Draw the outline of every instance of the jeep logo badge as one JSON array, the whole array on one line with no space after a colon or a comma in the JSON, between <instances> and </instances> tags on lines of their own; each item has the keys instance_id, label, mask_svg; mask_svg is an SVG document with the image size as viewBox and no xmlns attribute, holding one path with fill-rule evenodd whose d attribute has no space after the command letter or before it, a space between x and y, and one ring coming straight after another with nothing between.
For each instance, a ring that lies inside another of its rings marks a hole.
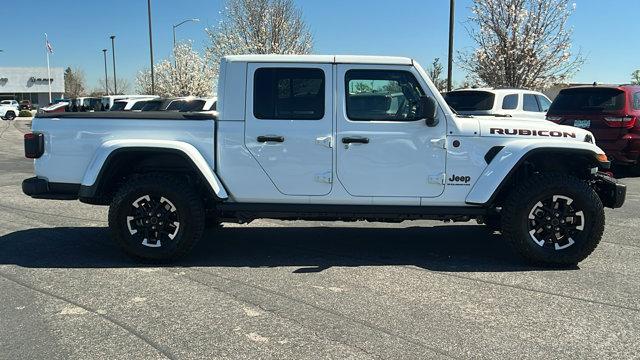
<instances>
[{"instance_id":1,"label":"jeep logo badge","mask_svg":"<svg viewBox=\"0 0 640 360\"><path fill-rule=\"evenodd\" d=\"M449 185L469 185L471 178L470 176L460 176L454 175L452 174L450 178L447 179Z\"/></svg>"}]
</instances>

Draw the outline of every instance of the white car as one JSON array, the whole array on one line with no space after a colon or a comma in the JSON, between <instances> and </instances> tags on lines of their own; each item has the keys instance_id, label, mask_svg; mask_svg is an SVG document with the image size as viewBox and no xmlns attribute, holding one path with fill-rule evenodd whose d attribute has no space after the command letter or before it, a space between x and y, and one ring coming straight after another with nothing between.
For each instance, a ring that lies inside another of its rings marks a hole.
<instances>
[{"instance_id":1,"label":"white car","mask_svg":"<svg viewBox=\"0 0 640 360\"><path fill-rule=\"evenodd\" d=\"M4 100L0 102L0 118L4 120L12 120L16 118L19 114L19 103L14 100Z\"/></svg>"},{"instance_id":2,"label":"white car","mask_svg":"<svg viewBox=\"0 0 640 360\"><path fill-rule=\"evenodd\" d=\"M33 120L32 133L25 135L25 155L35 160L35 177L22 181L23 192L35 198L76 199L89 204L110 205L108 220L113 239L128 253L143 259L166 260L187 254L203 235L206 224L225 222L247 223L259 218L297 220L354 221L360 220L393 222L421 219L464 221L474 219L500 229L504 237L529 261L558 265L575 264L585 258L597 247L604 230L604 207L617 208L625 202L626 187L597 170L610 164L589 131L548 122L459 116L452 112L422 67L410 58L351 56L299 55L242 55L222 58L218 86L219 112L119 112L43 114Z\"/></svg>"},{"instance_id":3,"label":"white car","mask_svg":"<svg viewBox=\"0 0 640 360\"><path fill-rule=\"evenodd\" d=\"M540 120L544 120L547 112L552 102L547 96L539 92L519 89L495 88L479 88L475 89L462 89L449 92L444 95L446 102L458 113L462 115L506 117L516 117L524 119Z\"/></svg>"}]
</instances>

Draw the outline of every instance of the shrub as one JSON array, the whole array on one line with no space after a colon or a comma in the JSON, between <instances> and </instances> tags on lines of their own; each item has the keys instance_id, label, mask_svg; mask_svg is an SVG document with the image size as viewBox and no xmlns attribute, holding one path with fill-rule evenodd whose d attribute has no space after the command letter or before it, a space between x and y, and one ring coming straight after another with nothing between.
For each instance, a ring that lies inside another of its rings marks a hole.
<instances>
[{"instance_id":1,"label":"shrub","mask_svg":"<svg viewBox=\"0 0 640 360\"><path fill-rule=\"evenodd\" d=\"M18 115L18 117L31 117L33 116L31 111L27 110L21 110Z\"/></svg>"}]
</instances>

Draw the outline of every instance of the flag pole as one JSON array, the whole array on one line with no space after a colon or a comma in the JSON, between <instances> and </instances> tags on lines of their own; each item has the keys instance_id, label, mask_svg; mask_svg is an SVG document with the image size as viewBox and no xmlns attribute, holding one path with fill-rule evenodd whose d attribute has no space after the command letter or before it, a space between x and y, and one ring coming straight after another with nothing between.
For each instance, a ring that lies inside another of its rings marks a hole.
<instances>
[{"instance_id":1,"label":"flag pole","mask_svg":"<svg viewBox=\"0 0 640 360\"><path fill-rule=\"evenodd\" d=\"M47 61L48 77L48 81L49 99L49 103L52 103L51 79L50 63L49 56L50 51L49 50L48 36L45 32L45 49Z\"/></svg>"}]
</instances>

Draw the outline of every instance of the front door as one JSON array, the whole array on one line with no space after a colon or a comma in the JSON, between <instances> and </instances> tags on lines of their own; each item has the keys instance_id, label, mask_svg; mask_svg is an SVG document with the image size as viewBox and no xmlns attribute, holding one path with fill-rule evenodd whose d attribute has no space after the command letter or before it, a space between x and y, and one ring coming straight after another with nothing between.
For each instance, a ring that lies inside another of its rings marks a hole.
<instances>
[{"instance_id":1,"label":"front door","mask_svg":"<svg viewBox=\"0 0 640 360\"><path fill-rule=\"evenodd\" d=\"M439 124L430 128L417 113L420 96L432 95L427 85L413 67L405 66L338 65L337 78L337 96L338 100L336 145L337 151L337 176L340 182L352 196L393 197L437 197L444 191L443 181L446 153L444 148L446 128L443 112L438 108Z\"/></svg>"},{"instance_id":2,"label":"front door","mask_svg":"<svg viewBox=\"0 0 640 360\"><path fill-rule=\"evenodd\" d=\"M247 89L245 143L249 151L269 177L275 186L282 194L314 196L325 195L331 191L332 185L333 155L332 150L333 81L331 64L261 64L251 63L247 69Z\"/></svg>"}]
</instances>

